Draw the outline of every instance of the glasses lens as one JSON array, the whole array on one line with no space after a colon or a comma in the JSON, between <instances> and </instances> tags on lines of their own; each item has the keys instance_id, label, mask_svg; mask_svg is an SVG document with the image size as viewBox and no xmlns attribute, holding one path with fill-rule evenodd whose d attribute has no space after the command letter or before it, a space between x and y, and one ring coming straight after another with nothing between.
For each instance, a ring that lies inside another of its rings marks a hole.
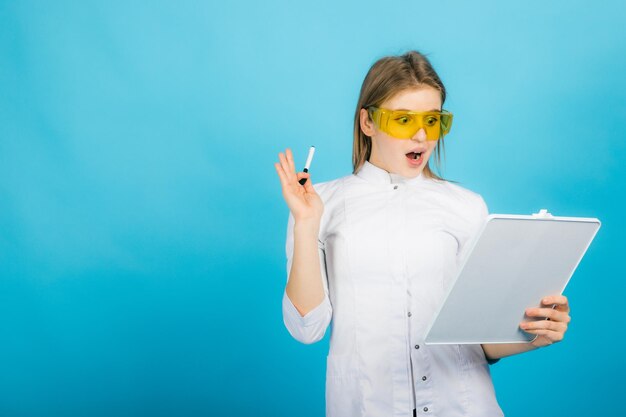
<instances>
[{"instance_id":1,"label":"glasses lens","mask_svg":"<svg viewBox=\"0 0 626 417\"><path fill-rule=\"evenodd\" d=\"M406 139L411 138L420 128L419 118L415 115L407 112L391 112L387 125L388 133L392 136L397 138Z\"/></svg>"},{"instance_id":2,"label":"glasses lens","mask_svg":"<svg viewBox=\"0 0 626 417\"><path fill-rule=\"evenodd\" d=\"M380 130L397 139L409 139L415 136L422 127L426 134L427 139L433 141L437 140L449 132L452 121L452 114L446 111L438 112L424 112L392 111L373 107L369 109L371 118Z\"/></svg>"},{"instance_id":3,"label":"glasses lens","mask_svg":"<svg viewBox=\"0 0 626 417\"><path fill-rule=\"evenodd\" d=\"M427 139L433 141L439 139L440 135L440 113L426 113L422 119L422 123L426 133Z\"/></svg>"},{"instance_id":4,"label":"glasses lens","mask_svg":"<svg viewBox=\"0 0 626 417\"><path fill-rule=\"evenodd\" d=\"M452 113L446 112L445 111L442 115L441 122L442 136L446 135L450 131L452 123L453 116Z\"/></svg>"}]
</instances>

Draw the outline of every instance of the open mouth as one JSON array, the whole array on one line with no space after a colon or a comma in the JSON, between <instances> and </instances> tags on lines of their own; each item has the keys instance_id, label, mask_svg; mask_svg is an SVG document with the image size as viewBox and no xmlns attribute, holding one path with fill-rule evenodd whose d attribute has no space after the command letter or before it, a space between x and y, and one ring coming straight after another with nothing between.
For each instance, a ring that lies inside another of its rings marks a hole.
<instances>
[{"instance_id":1,"label":"open mouth","mask_svg":"<svg viewBox=\"0 0 626 417\"><path fill-rule=\"evenodd\" d=\"M406 157L410 159L416 160L421 157L422 153L420 152L418 153L414 152L410 152L406 154Z\"/></svg>"}]
</instances>

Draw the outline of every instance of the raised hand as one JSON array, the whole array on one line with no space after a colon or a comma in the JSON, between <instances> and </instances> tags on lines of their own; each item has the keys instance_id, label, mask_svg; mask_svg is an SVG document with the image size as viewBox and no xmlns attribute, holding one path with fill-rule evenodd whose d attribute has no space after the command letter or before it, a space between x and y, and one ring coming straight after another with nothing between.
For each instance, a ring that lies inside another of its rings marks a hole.
<instances>
[{"instance_id":1,"label":"raised hand","mask_svg":"<svg viewBox=\"0 0 626 417\"><path fill-rule=\"evenodd\" d=\"M526 315L530 317L541 317L549 319L545 320L526 322L520 324L521 329L527 332L538 336L531 344L536 347L546 346L560 341L563 339L569 323L571 319L569 315L570 309L567 297L560 295L554 296L544 297L541 303L546 306L551 306L555 305L554 309L550 307L538 308L530 308L526 310Z\"/></svg>"},{"instance_id":2,"label":"raised hand","mask_svg":"<svg viewBox=\"0 0 626 417\"><path fill-rule=\"evenodd\" d=\"M315 191L310 178L310 174L302 172L296 173L293 157L291 150L287 148L284 154L279 152L279 157L280 163L274 163L275 167L281 182L283 196L294 218L295 222L310 221L319 222L323 212L323 203L320 197ZM308 178L304 185L299 184L299 180L303 178Z\"/></svg>"}]
</instances>

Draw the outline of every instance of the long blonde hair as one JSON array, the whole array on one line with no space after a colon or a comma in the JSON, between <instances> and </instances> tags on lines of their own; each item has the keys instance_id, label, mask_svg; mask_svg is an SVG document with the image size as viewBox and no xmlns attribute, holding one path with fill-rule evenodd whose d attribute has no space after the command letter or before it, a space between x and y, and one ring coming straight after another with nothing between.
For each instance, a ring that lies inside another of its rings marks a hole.
<instances>
[{"instance_id":1,"label":"long blonde hair","mask_svg":"<svg viewBox=\"0 0 626 417\"><path fill-rule=\"evenodd\" d=\"M353 173L356 173L370 156L372 147L371 139L362 132L360 125L360 111L371 106L377 107L401 91L427 85L440 91L442 107L446 97L446 89L427 58L417 51L410 51L402 55L383 57L374 63L368 72L362 84L354 118L353 167ZM445 152L442 137L437 142L434 153L435 163L438 173L440 170L440 163L441 153ZM439 175L435 174L427 163L423 170L424 175L431 178L442 179Z\"/></svg>"}]
</instances>

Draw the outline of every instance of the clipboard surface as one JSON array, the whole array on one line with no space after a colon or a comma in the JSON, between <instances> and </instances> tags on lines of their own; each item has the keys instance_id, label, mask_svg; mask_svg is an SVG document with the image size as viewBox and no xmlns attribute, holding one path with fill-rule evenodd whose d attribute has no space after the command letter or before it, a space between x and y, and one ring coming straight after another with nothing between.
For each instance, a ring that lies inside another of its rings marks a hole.
<instances>
[{"instance_id":1,"label":"clipboard surface","mask_svg":"<svg viewBox=\"0 0 626 417\"><path fill-rule=\"evenodd\" d=\"M425 344L525 343L533 340L535 336L520 329L518 324L525 319L525 308L537 307L543 296L562 293L600 227L600 221L594 218L554 217L542 211L539 215L507 215L493 214L488 216L459 272L438 312L434 317L426 333Z\"/></svg>"}]
</instances>

